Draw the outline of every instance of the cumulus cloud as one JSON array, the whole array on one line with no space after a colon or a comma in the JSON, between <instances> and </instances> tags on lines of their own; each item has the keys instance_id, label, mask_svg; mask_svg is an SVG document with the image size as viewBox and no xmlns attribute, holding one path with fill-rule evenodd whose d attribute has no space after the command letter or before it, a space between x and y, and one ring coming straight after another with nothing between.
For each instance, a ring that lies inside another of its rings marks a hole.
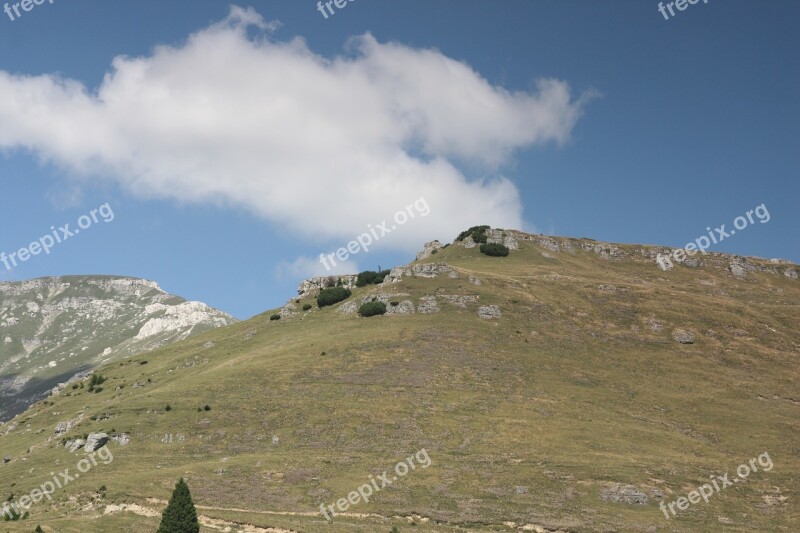
<instances>
[{"instance_id":1,"label":"cumulus cloud","mask_svg":"<svg viewBox=\"0 0 800 533\"><path fill-rule=\"evenodd\" d=\"M532 92L512 92L491 84L472 68L437 51L378 41L370 33L351 39L344 53L330 59L310 50L302 38L280 41L272 35L278 23L266 22L255 10L232 7L227 18L195 33L180 45L155 47L147 57L116 57L99 87L90 90L81 82L51 74L26 76L0 71L0 148L27 150L75 175L90 179L114 179L135 195L191 202L214 202L247 209L302 236L318 240L350 240L368 225L388 218L418 197L425 197L431 208L430 216L412 221L378 244L398 249L417 249L422 239L451 237L466 226L482 223L503 227L522 227L522 206L516 186L499 173L516 151L547 142L565 143L588 98L572 96L566 82L540 79ZM465 176L461 165L481 169L482 176Z\"/></svg>"}]
</instances>

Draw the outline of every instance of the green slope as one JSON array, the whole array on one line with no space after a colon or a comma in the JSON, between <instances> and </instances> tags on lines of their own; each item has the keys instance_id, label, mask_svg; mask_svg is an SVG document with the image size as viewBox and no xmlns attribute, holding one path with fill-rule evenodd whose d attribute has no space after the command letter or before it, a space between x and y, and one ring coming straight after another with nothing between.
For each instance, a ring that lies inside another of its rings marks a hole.
<instances>
[{"instance_id":1,"label":"green slope","mask_svg":"<svg viewBox=\"0 0 800 533\"><path fill-rule=\"evenodd\" d=\"M798 443L800 326L797 321L800 290L795 265L715 254L700 257L700 265L663 271L655 265L656 248L516 234L520 247L505 258L488 257L455 243L420 263L447 263L457 277L444 270L434 277L404 276L397 282L355 289L349 300L332 307L299 311L313 296L301 298L295 315L271 322L272 312L101 369L107 380L100 394L68 389L15 417L16 430L0 427L0 450L12 460L0 468L0 488L21 495L48 479L50 472L73 466L85 453L71 454L58 442L94 431L130 435L130 445L108 444L115 460L97 466L53 495L54 501L34 504L28 521L2 523L7 531L32 531L38 523L47 531L155 531L159 517L142 515L163 509L178 477L187 480L207 531L264 531L389 532L394 525L405 531L798 531ZM319 512L320 504L331 504L423 448L433 464L414 470L328 524ZM704 483L767 451L774 464L667 520L659 508ZM435 296L439 312L362 318L339 309L373 296L399 302ZM615 502L615 483L648 500L643 504ZM480 319L479 307L498 305L501 317ZM676 329L692 332L694 344L681 344L672 337ZM54 436L56 423L80 419L66 434ZM744 266L744 278L733 275L731 263Z\"/></svg>"}]
</instances>

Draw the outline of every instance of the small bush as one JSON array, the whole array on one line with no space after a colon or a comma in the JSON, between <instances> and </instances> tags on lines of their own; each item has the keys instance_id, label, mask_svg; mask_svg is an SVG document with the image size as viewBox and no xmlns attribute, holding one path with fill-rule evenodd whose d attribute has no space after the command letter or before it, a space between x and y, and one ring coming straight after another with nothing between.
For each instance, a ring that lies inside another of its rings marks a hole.
<instances>
[{"instance_id":1,"label":"small bush","mask_svg":"<svg viewBox=\"0 0 800 533\"><path fill-rule=\"evenodd\" d=\"M205 405L204 408L205 411L210 411L211 409L210 405Z\"/></svg>"},{"instance_id":2,"label":"small bush","mask_svg":"<svg viewBox=\"0 0 800 533\"><path fill-rule=\"evenodd\" d=\"M457 238L457 241L462 241L468 237L471 236L475 243L487 243L487 238L485 234L486 230L490 229L490 226L486 225L482 225L480 226L474 226L463 232L461 232Z\"/></svg>"},{"instance_id":3,"label":"small bush","mask_svg":"<svg viewBox=\"0 0 800 533\"><path fill-rule=\"evenodd\" d=\"M147 360L143 360L138 362L140 363L138 364L143 365L148 364L148 361Z\"/></svg>"},{"instance_id":4,"label":"small bush","mask_svg":"<svg viewBox=\"0 0 800 533\"><path fill-rule=\"evenodd\" d=\"M317 297L317 305L321 308L327 306L329 306L344 300L350 297L352 293L350 290L342 287L335 287L331 288L322 289Z\"/></svg>"},{"instance_id":5,"label":"small bush","mask_svg":"<svg viewBox=\"0 0 800 533\"><path fill-rule=\"evenodd\" d=\"M307 303L308 304L304 304L302 308L304 310L302 311L307 311L311 309L312 307L312 305Z\"/></svg>"},{"instance_id":6,"label":"small bush","mask_svg":"<svg viewBox=\"0 0 800 533\"><path fill-rule=\"evenodd\" d=\"M358 274L356 283L356 287L361 287L372 284L379 284L383 282L385 278L390 272L390 270L383 270L378 272L372 271L364 271Z\"/></svg>"},{"instance_id":7,"label":"small bush","mask_svg":"<svg viewBox=\"0 0 800 533\"><path fill-rule=\"evenodd\" d=\"M165 407L165 411L167 411L167 412L172 410L172 409L171 405L167 404Z\"/></svg>"},{"instance_id":8,"label":"small bush","mask_svg":"<svg viewBox=\"0 0 800 533\"><path fill-rule=\"evenodd\" d=\"M358 312L360 316L365 317L369 317L377 315L382 315L386 313L386 305L382 302L374 301L363 304L359 309Z\"/></svg>"},{"instance_id":9,"label":"small bush","mask_svg":"<svg viewBox=\"0 0 800 533\"><path fill-rule=\"evenodd\" d=\"M395 307L399 305L399 301L391 301L390 304L393 307Z\"/></svg>"},{"instance_id":10,"label":"small bush","mask_svg":"<svg viewBox=\"0 0 800 533\"><path fill-rule=\"evenodd\" d=\"M270 316L270 320L272 321L276 321L281 319L281 315L279 314L274 314Z\"/></svg>"},{"instance_id":11,"label":"small bush","mask_svg":"<svg viewBox=\"0 0 800 533\"><path fill-rule=\"evenodd\" d=\"M482 244L480 247L480 252L488 256L504 257L509 255L509 249L505 246L501 244L497 243L492 243L490 244Z\"/></svg>"}]
</instances>

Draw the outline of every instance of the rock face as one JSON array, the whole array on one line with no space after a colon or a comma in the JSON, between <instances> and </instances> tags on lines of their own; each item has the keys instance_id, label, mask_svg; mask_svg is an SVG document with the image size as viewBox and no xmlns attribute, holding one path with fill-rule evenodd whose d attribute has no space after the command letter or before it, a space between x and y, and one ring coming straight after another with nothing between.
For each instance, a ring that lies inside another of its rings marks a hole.
<instances>
[{"instance_id":1,"label":"rock face","mask_svg":"<svg viewBox=\"0 0 800 533\"><path fill-rule=\"evenodd\" d=\"M434 278L442 274L446 274L451 278L458 278L458 273L445 263L427 263L415 265L408 267L397 267L391 270L389 275L385 279L384 283L392 283L400 281L404 276L409 277L413 277Z\"/></svg>"},{"instance_id":2,"label":"rock face","mask_svg":"<svg viewBox=\"0 0 800 533\"><path fill-rule=\"evenodd\" d=\"M298 295L305 297L323 288L332 287L340 285L348 289L354 289L358 275L332 275L312 278L301 282L298 288Z\"/></svg>"},{"instance_id":3,"label":"rock face","mask_svg":"<svg viewBox=\"0 0 800 533\"><path fill-rule=\"evenodd\" d=\"M109 436L105 433L90 433L88 437L84 446L84 450L87 452L92 452L104 446L108 442Z\"/></svg>"},{"instance_id":4,"label":"rock face","mask_svg":"<svg viewBox=\"0 0 800 533\"><path fill-rule=\"evenodd\" d=\"M419 261L428 258L443 247L441 243L437 240L435 240L425 244L423 250L417 253L416 260Z\"/></svg>"},{"instance_id":5,"label":"rock face","mask_svg":"<svg viewBox=\"0 0 800 533\"><path fill-rule=\"evenodd\" d=\"M0 284L0 421L4 421L23 411L27 406L48 395L61 393L69 382L76 380L99 365L156 348L185 338L190 335L236 322L233 317L199 302L190 302L161 290L156 282L141 279L106 276L63 276Z\"/></svg>"}]
</instances>

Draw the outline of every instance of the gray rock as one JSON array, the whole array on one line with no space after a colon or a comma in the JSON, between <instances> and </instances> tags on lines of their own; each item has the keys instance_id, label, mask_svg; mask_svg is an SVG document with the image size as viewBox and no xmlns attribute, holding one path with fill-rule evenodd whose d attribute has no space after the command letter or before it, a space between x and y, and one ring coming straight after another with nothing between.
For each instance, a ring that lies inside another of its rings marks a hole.
<instances>
[{"instance_id":1,"label":"gray rock","mask_svg":"<svg viewBox=\"0 0 800 533\"><path fill-rule=\"evenodd\" d=\"M109 436L105 433L90 433L86 441L84 448L85 452L92 452L102 447L108 442Z\"/></svg>"},{"instance_id":2,"label":"gray rock","mask_svg":"<svg viewBox=\"0 0 800 533\"><path fill-rule=\"evenodd\" d=\"M416 254L416 260L419 261L427 258L431 256L436 251L440 250L444 246L437 240L435 240L425 244L423 250Z\"/></svg>"},{"instance_id":3,"label":"gray rock","mask_svg":"<svg viewBox=\"0 0 800 533\"><path fill-rule=\"evenodd\" d=\"M63 434L70 430L73 426L74 422L72 421L63 421L56 424L55 430L55 435L58 436Z\"/></svg>"},{"instance_id":4,"label":"gray rock","mask_svg":"<svg viewBox=\"0 0 800 533\"><path fill-rule=\"evenodd\" d=\"M528 487L522 486L517 486L515 489L516 494L520 495L523 494L527 494L530 492L529 491Z\"/></svg>"},{"instance_id":5,"label":"gray rock","mask_svg":"<svg viewBox=\"0 0 800 533\"><path fill-rule=\"evenodd\" d=\"M420 298L420 302L417 308L417 311L422 314L428 314L436 312L440 310L435 296L424 296Z\"/></svg>"},{"instance_id":6,"label":"gray rock","mask_svg":"<svg viewBox=\"0 0 800 533\"><path fill-rule=\"evenodd\" d=\"M784 270L784 275L789 278L792 279L798 279L798 274L796 269L788 269Z\"/></svg>"},{"instance_id":7,"label":"gray rock","mask_svg":"<svg viewBox=\"0 0 800 533\"><path fill-rule=\"evenodd\" d=\"M502 315L500 309L497 305L491 305L487 306L481 306L478 311L479 317L485 319L491 319L498 318Z\"/></svg>"},{"instance_id":8,"label":"gray rock","mask_svg":"<svg viewBox=\"0 0 800 533\"><path fill-rule=\"evenodd\" d=\"M116 435L111 436L110 439L118 444L118 445L123 446L128 445L131 441L129 434L125 433L121 433Z\"/></svg>"},{"instance_id":9,"label":"gray rock","mask_svg":"<svg viewBox=\"0 0 800 533\"><path fill-rule=\"evenodd\" d=\"M477 301L479 297L475 295L441 295L441 298L445 299L449 303L455 306L466 309L468 304L473 303Z\"/></svg>"},{"instance_id":10,"label":"gray rock","mask_svg":"<svg viewBox=\"0 0 800 533\"><path fill-rule=\"evenodd\" d=\"M3 463L6 464L10 462L11 461L11 457L7 456L4 456L3 459Z\"/></svg>"},{"instance_id":11,"label":"gray rock","mask_svg":"<svg viewBox=\"0 0 800 533\"><path fill-rule=\"evenodd\" d=\"M70 440L65 443L65 447L70 453L74 453L85 445L85 441L82 439L73 439L75 440Z\"/></svg>"},{"instance_id":12,"label":"gray rock","mask_svg":"<svg viewBox=\"0 0 800 533\"><path fill-rule=\"evenodd\" d=\"M680 329L675 329L672 333L673 338L678 342L682 344L693 344L694 340L693 334L689 331Z\"/></svg>"},{"instance_id":13,"label":"gray rock","mask_svg":"<svg viewBox=\"0 0 800 533\"><path fill-rule=\"evenodd\" d=\"M473 248L477 245L470 234L470 236L466 237L461 243L464 247L465 248L469 249Z\"/></svg>"},{"instance_id":14,"label":"gray rock","mask_svg":"<svg viewBox=\"0 0 800 533\"><path fill-rule=\"evenodd\" d=\"M302 298L323 288L336 286L338 284L348 289L354 289L357 278L357 275L342 275L340 276L327 276L315 277L301 282L298 288L298 293Z\"/></svg>"},{"instance_id":15,"label":"gray rock","mask_svg":"<svg viewBox=\"0 0 800 533\"><path fill-rule=\"evenodd\" d=\"M396 314L400 315L413 314L415 310L413 302L409 300L404 300L399 302L398 306L387 305L387 314L392 315Z\"/></svg>"},{"instance_id":16,"label":"gray rock","mask_svg":"<svg viewBox=\"0 0 800 533\"><path fill-rule=\"evenodd\" d=\"M633 485L623 485L615 483L600 490L600 496L601 500L616 503L621 503L637 505L645 505L649 499L646 494Z\"/></svg>"},{"instance_id":17,"label":"gray rock","mask_svg":"<svg viewBox=\"0 0 800 533\"><path fill-rule=\"evenodd\" d=\"M206 350L214 347L214 342L210 341L208 341L203 344L203 349Z\"/></svg>"}]
</instances>

